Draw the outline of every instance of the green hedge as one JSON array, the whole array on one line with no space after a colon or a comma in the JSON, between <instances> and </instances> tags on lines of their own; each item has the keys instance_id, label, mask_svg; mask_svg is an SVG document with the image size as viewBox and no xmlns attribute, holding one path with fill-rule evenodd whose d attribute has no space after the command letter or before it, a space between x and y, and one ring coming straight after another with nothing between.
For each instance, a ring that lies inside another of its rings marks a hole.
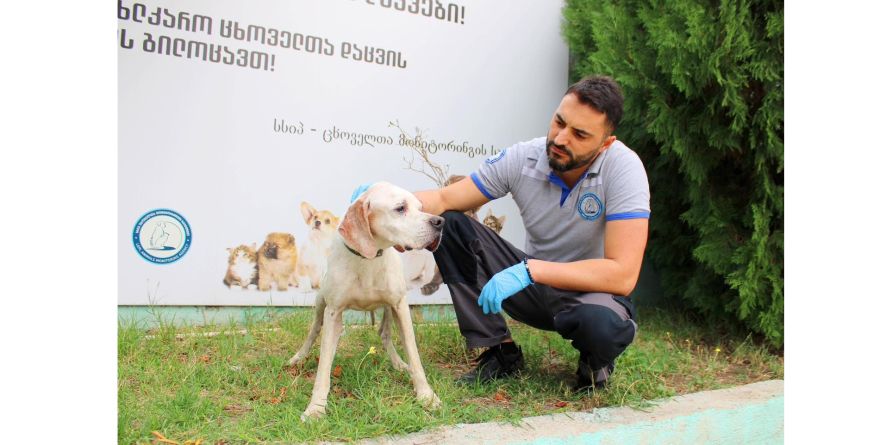
<instances>
[{"instance_id":1,"label":"green hedge","mask_svg":"<svg viewBox=\"0 0 886 445\"><path fill-rule=\"evenodd\" d=\"M783 2L774 1L736 1L726 2L683 0L649 1L566 0L564 34L572 52L572 80L588 74L608 74L621 83L625 94L625 116L616 135L641 156L649 173L652 193L651 235L647 254L661 276L666 297L683 301L710 320L739 322L778 347L783 346L783 165Z\"/></svg>"}]
</instances>

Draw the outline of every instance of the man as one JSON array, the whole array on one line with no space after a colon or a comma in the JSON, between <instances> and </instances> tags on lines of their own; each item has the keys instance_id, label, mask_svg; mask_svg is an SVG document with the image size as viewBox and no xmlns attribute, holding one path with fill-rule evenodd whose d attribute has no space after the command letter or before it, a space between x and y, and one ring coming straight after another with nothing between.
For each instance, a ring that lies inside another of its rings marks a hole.
<instances>
[{"instance_id":1,"label":"man","mask_svg":"<svg viewBox=\"0 0 886 445\"><path fill-rule=\"evenodd\" d=\"M470 177L440 189L415 193L427 212L445 217L443 240L434 257L452 296L459 326L469 348L489 348L479 356L477 367L459 379L463 381L488 380L515 375L523 366L522 350L513 341L501 311L530 326L558 332L580 352L575 389L603 388L614 369L615 360L636 336L633 305L627 297L637 282L646 243L650 211L648 181L640 158L613 135L622 116L623 98L619 85L609 77L590 76L569 87L552 118L547 136L519 143L486 160ZM510 193L518 205L526 228L525 254L478 222L460 213Z\"/></svg>"}]
</instances>

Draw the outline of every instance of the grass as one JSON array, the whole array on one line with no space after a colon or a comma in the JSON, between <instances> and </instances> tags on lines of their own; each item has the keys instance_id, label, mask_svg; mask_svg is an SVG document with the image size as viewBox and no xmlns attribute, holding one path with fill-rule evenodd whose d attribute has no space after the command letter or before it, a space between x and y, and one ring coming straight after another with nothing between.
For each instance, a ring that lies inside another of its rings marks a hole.
<instances>
[{"instance_id":1,"label":"grass","mask_svg":"<svg viewBox=\"0 0 886 445\"><path fill-rule=\"evenodd\" d=\"M749 339L694 325L681 316L650 308L640 312L640 330L634 343L620 356L610 386L601 392L573 394L568 387L573 380L578 353L556 333L540 331L510 321L514 337L523 349L527 368L518 378L487 384L457 386L452 380L472 366L456 324L416 324L416 339L429 382L444 404L439 410L427 411L416 402L408 373L393 371L374 327L347 325L333 364L341 368L333 378L326 418L302 424L299 417L309 401L320 341L304 366L295 369L284 366L306 336L311 315L308 310L274 320L226 326L176 327L167 322L148 332L130 323L121 323L118 332L118 439L120 443L158 443L155 431L172 442L218 444L279 442L352 441L362 438L409 433L441 425L495 421L517 422L521 417L561 412L590 410L597 407L627 405L642 409L657 398L784 377L783 358ZM203 333L247 330L208 337Z\"/></svg>"}]
</instances>

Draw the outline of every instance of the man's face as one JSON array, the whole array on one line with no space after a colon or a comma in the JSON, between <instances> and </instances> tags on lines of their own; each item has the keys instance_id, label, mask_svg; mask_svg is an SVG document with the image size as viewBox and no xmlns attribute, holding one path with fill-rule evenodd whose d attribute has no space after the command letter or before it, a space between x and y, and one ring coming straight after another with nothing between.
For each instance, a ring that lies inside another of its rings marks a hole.
<instances>
[{"instance_id":1,"label":"man's face","mask_svg":"<svg viewBox=\"0 0 886 445\"><path fill-rule=\"evenodd\" d=\"M609 134L605 114L598 111L587 105L580 103L575 94L567 94L562 100L552 119L547 137L546 151L551 168L558 172L565 172L586 167L595 160L597 156L608 148L617 139Z\"/></svg>"}]
</instances>

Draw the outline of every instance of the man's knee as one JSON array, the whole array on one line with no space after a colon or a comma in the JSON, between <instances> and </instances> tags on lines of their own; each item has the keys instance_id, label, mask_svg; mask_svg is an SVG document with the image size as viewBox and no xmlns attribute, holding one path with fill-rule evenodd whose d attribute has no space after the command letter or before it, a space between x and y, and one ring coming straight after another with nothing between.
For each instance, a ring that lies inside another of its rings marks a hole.
<instances>
[{"instance_id":1,"label":"man's knee","mask_svg":"<svg viewBox=\"0 0 886 445\"><path fill-rule=\"evenodd\" d=\"M450 210L443 212L440 216L444 218L445 222L444 227L451 227L454 225L459 225L470 224L469 217L462 212Z\"/></svg>"},{"instance_id":2,"label":"man's knee","mask_svg":"<svg viewBox=\"0 0 886 445\"><path fill-rule=\"evenodd\" d=\"M439 259L440 256L464 256L469 250L465 244L476 238L475 236L465 236L474 232L468 216L463 213L455 211L447 211L439 215L444 218L443 232L441 242L435 254L435 259Z\"/></svg>"},{"instance_id":3,"label":"man's knee","mask_svg":"<svg viewBox=\"0 0 886 445\"><path fill-rule=\"evenodd\" d=\"M460 282L475 284L478 279L476 251L479 241L469 218L461 212L447 211L440 215L444 220L442 239L437 249L434 253L434 259L440 271L443 282L447 283Z\"/></svg>"},{"instance_id":4,"label":"man's knee","mask_svg":"<svg viewBox=\"0 0 886 445\"><path fill-rule=\"evenodd\" d=\"M597 358L600 366L612 361L633 341L635 333L635 324L630 320L622 320L615 311L604 306L592 304L584 304L558 314L555 318L555 329L565 338L572 340L573 346L581 352L590 353Z\"/></svg>"}]
</instances>

